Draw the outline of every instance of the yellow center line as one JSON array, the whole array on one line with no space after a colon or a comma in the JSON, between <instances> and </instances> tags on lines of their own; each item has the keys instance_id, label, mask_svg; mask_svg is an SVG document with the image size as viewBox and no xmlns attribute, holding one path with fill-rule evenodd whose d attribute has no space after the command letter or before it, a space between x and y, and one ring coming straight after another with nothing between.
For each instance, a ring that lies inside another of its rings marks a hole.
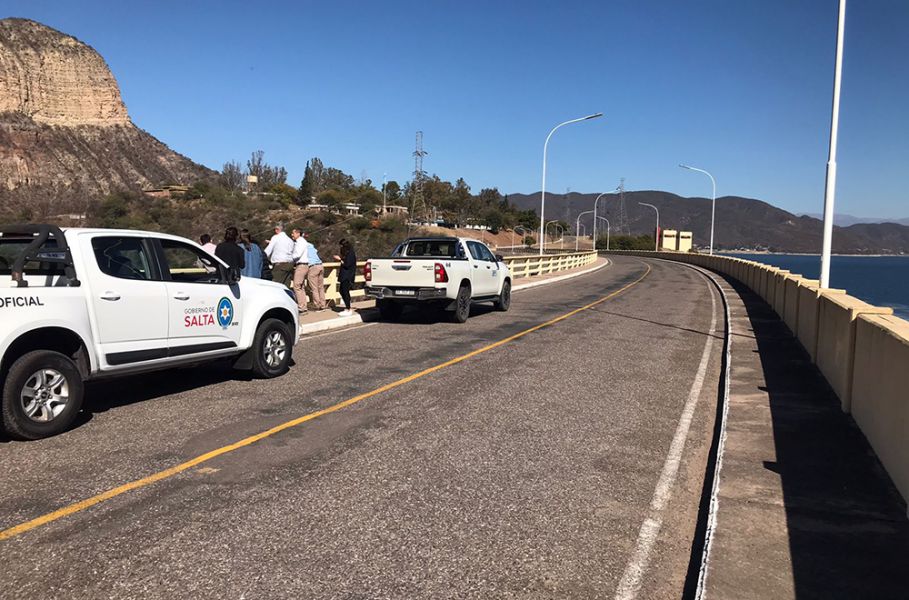
<instances>
[{"instance_id":1,"label":"yellow center line","mask_svg":"<svg viewBox=\"0 0 909 600\"><path fill-rule=\"evenodd\" d=\"M285 430L340 410L433 373L504 345L546 327L551 326L570 317L600 304L622 293L642 281L651 271L651 267L645 264L647 268L643 275L636 280L600 299L555 318L483 347L362 394L353 397L324 409L309 413L233 443L216 449L169 468L119 486L1 531L0 542L62 518L85 510L93 506L133 490L148 486L159 481L169 478L198 465L252 444Z\"/></svg>"}]
</instances>

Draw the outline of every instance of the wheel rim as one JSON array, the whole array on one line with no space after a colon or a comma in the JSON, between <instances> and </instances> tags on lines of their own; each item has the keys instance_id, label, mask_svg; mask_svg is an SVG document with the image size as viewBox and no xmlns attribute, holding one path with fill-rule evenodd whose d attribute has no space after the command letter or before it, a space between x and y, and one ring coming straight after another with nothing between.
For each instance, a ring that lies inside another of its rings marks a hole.
<instances>
[{"instance_id":1,"label":"wheel rim","mask_svg":"<svg viewBox=\"0 0 909 600\"><path fill-rule=\"evenodd\" d=\"M20 402L25 415L32 421L45 423L53 420L63 412L69 400L69 383L65 376L58 370L49 368L44 368L33 373L26 381L20 393Z\"/></svg>"},{"instance_id":2,"label":"wheel rim","mask_svg":"<svg viewBox=\"0 0 909 600\"><path fill-rule=\"evenodd\" d=\"M279 367L285 359L287 350L287 344L282 334L278 331L272 331L266 336L263 351L263 357L266 363L271 368Z\"/></svg>"}]
</instances>

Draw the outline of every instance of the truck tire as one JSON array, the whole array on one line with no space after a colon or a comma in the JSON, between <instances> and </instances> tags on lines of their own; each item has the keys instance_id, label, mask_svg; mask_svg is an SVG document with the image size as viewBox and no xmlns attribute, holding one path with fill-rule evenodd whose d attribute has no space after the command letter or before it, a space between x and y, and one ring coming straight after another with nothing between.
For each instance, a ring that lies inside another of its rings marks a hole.
<instances>
[{"instance_id":1,"label":"truck tire","mask_svg":"<svg viewBox=\"0 0 909 600\"><path fill-rule=\"evenodd\" d=\"M277 319L267 319L259 325L255 335L252 348L252 371L256 377L265 379L272 378L282 375L288 371L292 353L292 343L293 337L285 323Z\"/></svg>"},{"instance_id":2,"label":"truck tire","mask_svg":"<svg viewBox=\"0 0 909 600\"><path fill-rule=\"evenodd\" d=\"M471 290L470 285L465 283L460 286L455 303L455 308L453 312L453 318L455 322L460 323L466 322L470 314L471 302Z\"/></svg>"},{"instance_id":3,"label":"truck tire","mask_svg":"<svg viewBox=\"0 0 909 600\"><path fill-rule=\"evenodd\" d=\"M23 440L36 440L61 433L70 427L80 411L84 396L84 383L78 368L72 359L60 353L48 350L36 350L27 353L15 361L10 368L3 387L2 402L2 429L13 438Z\"/></svg>"},{"instance_id":4,"label":"truck tire","mask_svg":"<svg viewBox=\"0 0 909 600\"><path fill-rule=\"evenodd\" d=\"M404 306L400 303L385 299L379 299L376 303L380 316L383 321L395 321L399 319L403 311Z\"/></svg>"},{"instance_id":5,"label":"truck tire","mask_svg":"<svg viewBox=\"0 0 909 600\"><path fill-rule=\"evenodd\" d=\"M511 299L511 285L510 281L505 281L500 294L494 303L494 306L496 310L504 312L509 310Z\"/></svg>"}]
</instances>

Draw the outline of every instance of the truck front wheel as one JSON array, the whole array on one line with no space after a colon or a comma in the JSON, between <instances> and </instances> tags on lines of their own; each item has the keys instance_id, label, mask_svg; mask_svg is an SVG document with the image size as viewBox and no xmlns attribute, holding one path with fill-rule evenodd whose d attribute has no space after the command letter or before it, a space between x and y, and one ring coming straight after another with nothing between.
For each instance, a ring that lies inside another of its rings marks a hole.
<instances>
[{"instance_id":1,"label":"truck front wheel","mask_svg":"<svg viewBox=\"0 0 909 600\"><path fill-rule=\"evenodd\" d=\"M75 363L68 357L60 353L47 350L37 350L25 354L13 363L9 371L3 388L2 405L2 424L4 431L14 438L24 440L34 440L58 434L70 427L81 409L84 396L83 379Z\"/></svg>"},{"instance_id":2,"label":"truck front wheel","mask_svg":"<svg viewBox=\"0 0 909 600\"><path fill-rule=\"evenodd\" d=\"M292 353L292 337L285 323L277 319L268 319L260 324L255 336L252 349L253 354L252 371L258 378L272 378L282 375L288 371Z\"/></svg>"}]
</instances>

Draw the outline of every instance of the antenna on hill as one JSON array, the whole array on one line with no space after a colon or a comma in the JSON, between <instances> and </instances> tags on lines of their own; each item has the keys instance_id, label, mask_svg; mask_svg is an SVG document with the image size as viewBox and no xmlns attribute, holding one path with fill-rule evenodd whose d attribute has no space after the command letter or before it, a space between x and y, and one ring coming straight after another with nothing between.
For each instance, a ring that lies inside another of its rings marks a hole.
<instances>
[{"instance_id":1,"label":"antenna on hill","mask_svg":"<svg viewBox=\"0 0 909 600\"><path fill-rule=\"evenodd\" d=\"M411 206L411 220L417 220L423 217L426 209L423 194L423 181L425 177L425 173L423 170L423 157L428 154L423 148L423 131L416 131L415 151L413 153L415 160L415 167L413 175L413 196Z\"/></svg>"},{"instance_id":2,"label":"antenna on hill","mask_svg":"<svg viewBox=\"0 0 909 600\"><path fill-rule=\"evenodd\" d=\"M630 235L629 225L627 215L625 199L625 178L621 178L620 183L616 190L619 192L619 199L617 225L617 230L624 235Z\"/></svg>"}]
</instances>

